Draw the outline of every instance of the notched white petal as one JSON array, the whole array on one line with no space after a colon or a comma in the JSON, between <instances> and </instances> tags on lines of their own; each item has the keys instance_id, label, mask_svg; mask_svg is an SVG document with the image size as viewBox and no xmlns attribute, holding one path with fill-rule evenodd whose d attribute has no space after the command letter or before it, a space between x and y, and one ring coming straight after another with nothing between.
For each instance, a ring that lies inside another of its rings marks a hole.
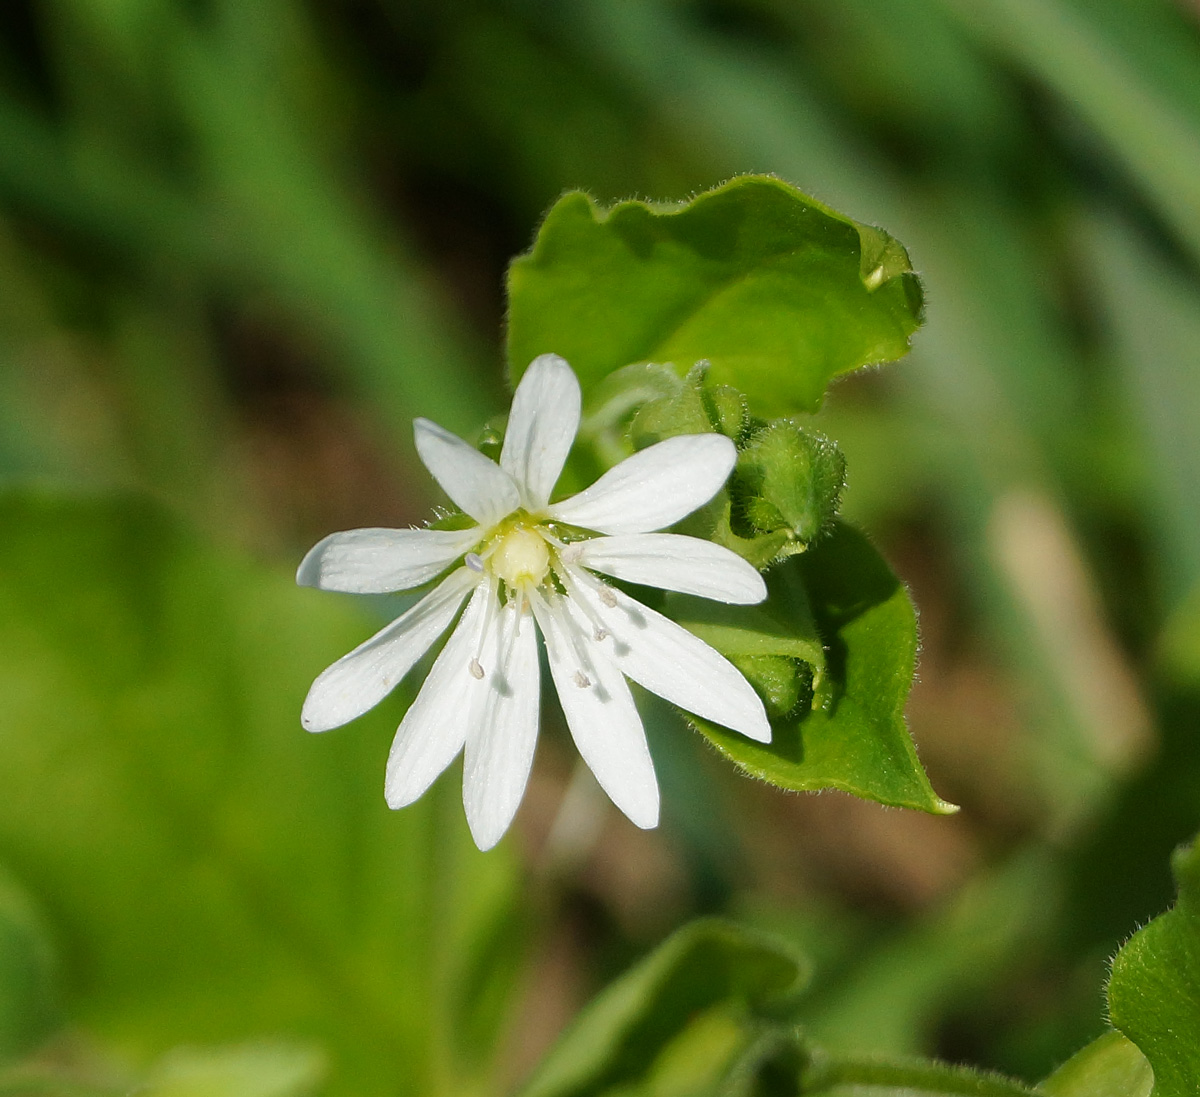
<instances>
[{"instance_id":1,"label":"notched white petal","mask_svg":"<svg viewBox=\"0 0 1200 1097\"><path fill-rule=\"evenodd\" d=\"M397 730L388 759L385 782L385 800L391 808L400 808L417 800L462 749L472 720L480 707L486 686L470 674L469 663L480 642L480 633L487 619L489 606L495 595L486 584L480 584Z\"/></svg>"},{"instance_id":2,"label":"notched white petal","mask_svg":"<svg viewBox=\"0 0 1200 1097\"><path fill-rule=\"evenodd\" d=\"M467 821L476 844L482 851L492 848L506 832L522 800L532 765L538 730L540 690L536 632L533 618L527 611L520 617L511 605L495 614L479 661L485 669L486 689L479 714L473 717L468 728L464 754L463 797Z\"/></svg>"},{"instance_id":3,"label":"notched white petal","mask_svg":"<svg viewBox=\"0 0 1200 1097\"><path fill-rule=\"evenodd\" d=\"M771 731L763 703L742 674L720 653L674 622L611 587L599 587L599 581L577 570L571 569L572 593L587 605L590 617L600 622L610 635L603 645L622 672L648 690L686 710L740 732L755 741L770 742Z\"/></svg>"},{"instance_id":4,"label":"notched white petal","mask_svg":"<svg viewBox=\"0 0 1200 1097\"><path fill-rule=\"evenodd\" d=\"M523 506L532 511L539 511L545 507L561 473L579 425L581 402L580 386L570 366L558 355L544 354L534 360L523 375L514 396L500 460L501 467L510 474L521 490Z\"/></svg>"},{"instance_id":5,"label":"notched white petal","mask_svg":"<svg viewBox=\"0 0 1200 1097\"><path fill-rule=\"evenodd\" d=\"M551 675L572 736L581 755L610 799L635 825L648 829L657 825L659 814L659 789L640 717L622 674L593 638L591 626L571 605L570 600L556 597L550 603L534 603L538 624L544 636Z\"/></svg>"},{"instance_id":6,"label":"notched white petal","mask_svg":"<svg viewBox=\"0 0 1200 1097\"><path fill-rule=\"evenodd\" d=\"M365 528L330 534L311 549L298 568L296 580L299 585L352 593L383 593L411 589L437 576L478 542L482 531L474 527L467 530L446 531L414 529Z\"/></svg>"},{"instance_id":7,"label":"notched white petal","mask_svg":"<svg viewBox=\"0 0 1200 1097\"><path fill-rule=\"evenodd\" d=\"M702 539L673 534L651 533L600 537L579 543L578 562L587 568L631 582L703 597L731 604L753 604L765 599L767 592L764 580L755 568L731 550Z\"/></svg>"},{"instance_id":8,"label":"notched white petal","mask_svg":"<svg viewBox=\"0 0 1200 1097\"><path fill-rule=\"evenodd\" d=\"M731 440L718 433L672 437L638 452L612 468L587 489L548 508L550 518L610 535L652 532L670 526L710 500L722 486L736 463L736 448Z\"/></svg>"},{"instance_id":9,"label":"notched white petal","mask_svg":"<svg viewBox=\"0 0 1200 1097\"><path fill-rule=\"evenodd\" d=\"M520 505L519 491L512 478L494 462L456 436L427 419L414 419L414 440L419 455L428 470L454 503L483 526L493 525Z\"/></svg>"},{"instance_id":10,"label":"notched white petal","mask_svg":"<svg viewBox=\"0 0 1200 1097\"><path fill-rule=\"evenodd\" d=\"M302 708L301 723L307 730L317 732L329 730L349 722L372 708L390 692L449 625L470 588L478 582L478 577L464 569L458 569L404 614L326 669L313 683Z\"/></svg>"}]
</instances>

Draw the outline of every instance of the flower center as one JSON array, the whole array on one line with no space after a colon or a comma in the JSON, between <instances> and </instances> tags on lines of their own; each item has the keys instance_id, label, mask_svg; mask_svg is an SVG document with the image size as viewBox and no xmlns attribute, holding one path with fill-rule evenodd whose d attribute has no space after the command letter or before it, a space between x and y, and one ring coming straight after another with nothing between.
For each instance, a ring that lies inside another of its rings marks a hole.
<instances>
[{"instance_id":1,"label":"flower center","mask_svg":"<svg viewBox=\"0 0 1200 1097\"><path fill-rule=\"evenodd\" d=\"M518 527L514 527L506 532L497 543L489 561L493 571L511 587L517 589L537 588L545 578L550 569L550 550L544 538L534 530Z\"/></svg>"}]
</instances>

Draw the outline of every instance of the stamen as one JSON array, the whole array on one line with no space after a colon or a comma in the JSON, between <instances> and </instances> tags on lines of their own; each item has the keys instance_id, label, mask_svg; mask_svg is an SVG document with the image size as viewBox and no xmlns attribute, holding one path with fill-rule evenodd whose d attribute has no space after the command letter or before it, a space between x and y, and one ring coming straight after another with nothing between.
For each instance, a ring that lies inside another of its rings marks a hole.
<instances>
[{"instance_id":1,"label":"stamen","mask_svg":"<svg viewBox=\"0 0 1200 1097\"><path fill-rule=\"evenodd\" d=\"M479 554L474 552L468 552L464 558L464 562L468 569L481 574L484 568L483 561Z\"/></svg>"},{"instance_id":2,"label":"stamen","mask_svg":"<svg viewBox=\"0 0 1200 1097\"><path fill-rule=\"evenodd\" d=\"M572 544L565 544L559 551L560 558L564 564L569 564L577 562L582 554L583 546L577 542Z\"/></svg>"},{"instance_id":3,"label":"stamen","mask_svg":"<svg viewBox=\"0 0 1200 1097\"><path fill-rule=\"evenodd\" d=\"M569 569L564 568L560 577L573 606L577 607L593 626L593 638L598 631L608 634L607 627L590 601L582 595L580 587L585 586L600 593L607 592L611 595L611 591L587 572L580 569Z\"/></svg>"},{"instance_id":4,"label":"stamen","mask_svg":"<svg viewBox=\"0 0 1200 1097\"><path fill-rule=\"evenodd\" d=\"M601 601L607 608L616 608L618 604L616 596L609 587L605 585L601 585L598 590L598 594Z\"/></svg>"},{"instance_id":5,"label":"stamen","mask_svg":"<svg viewBox=\"0 0 1200 1097\"><path fill-rule=\"evenodd\" d=\"M601 642L609 636L609 632L606 628L600 627L596 627L593 634L594 640L597 642Z\"/></svg>"},{"instance_id":6,"label":"stamen","mask_svg":"<svg viewBox=\"0 0 1200 1097\"><path fill-rule=\"evenodd\" d=\"M480 657L483 652L487 637L499 607L499 594L495 580L490 578L484 581L487 587L486 601L483 615L475 641L475 654L468 663L470 674L477 680L483 680L485 673Z\"/></svg>"},{"instance_id":7,"label":"stamen","mask_svg":"<svg viewBox=\"0 0 1200 1097\"><path fill-rule=\"evenodd\" d=\"M537 589L531 589L528 594L536 613L540 613L544 618L556 620L562 627L562 638L572 651L580 668L592 665L591 655L586 646L586 633L576 620L570 610L565 607L563 612L551 607L548 600ZM574 683L581 688L587 688L592 683L581 668L573 676ZM543 634L549 647L558 647L552 640L555 630L543 629ZM571 605L586 611L586 607L577 601L570 601ZM567 653L562 651L561 657L565 658Z\"/></svg>"}]
</instances>

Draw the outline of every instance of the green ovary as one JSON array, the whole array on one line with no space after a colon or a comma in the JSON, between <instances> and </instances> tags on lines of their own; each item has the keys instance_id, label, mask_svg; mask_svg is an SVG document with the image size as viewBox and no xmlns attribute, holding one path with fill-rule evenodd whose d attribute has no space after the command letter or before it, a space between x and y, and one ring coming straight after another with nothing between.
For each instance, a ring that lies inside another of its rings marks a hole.
<instances>
[{"instance_id":1,"label":"green ovary","mask_svg":"<svg viewBox=\"0 0 1200 1097\"><path fill-rule=\"evenodd\" d=\"M503 534L490 557L490 565L495 574L513 589L529 589L538 587L546 577L550 569L550 549L544 538L533 530L515 526Z\"/></svg>"}]
</instances>

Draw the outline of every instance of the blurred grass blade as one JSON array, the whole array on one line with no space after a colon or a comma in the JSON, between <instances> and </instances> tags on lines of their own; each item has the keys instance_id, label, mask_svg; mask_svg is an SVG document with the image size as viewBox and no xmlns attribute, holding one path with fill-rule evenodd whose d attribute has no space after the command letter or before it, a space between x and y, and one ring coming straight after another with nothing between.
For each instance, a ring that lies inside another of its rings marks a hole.
<instances>
[{"instance_id":1,"label":"blurred grass blade","mask_svg":"<svg viewBox=\"0 0 1200 1097\"><path fill-rule=\"evenodd\" d=\"M32 1048L57 1028L61 1021L57 960L44 923L27 894L10 875L0 867L0 1065Z\"/></svg>"},{"instance_id":2,"label":"blurred grass blade","mask_svg":"<svg viewBox=\"0 0 1200 1097\"><path fill-rule=\"evenodd\" d=\"M1116 44L1108 42L1086 15L1059 0L939 0L971 34L1016 60L1068 101L1108 143L1194 256L1200 261L1200 120L1156 93L1151 83L1133 68Z\"/></svg>"},{"instance_id":3,"label":"blurred grass blade","mask_svg":"<svg viewBox=\"0 0 1200 1097\"><path fill-rule=\"evenodd\" d=\"M1092 216L1084 224L1083 238L1089 254L1089 275L1110 321L1116 362L1121 374L1121 397L1138 429L1139 451L1146 455L1144 471L1149 489L1142 501L1158 531L1166 569L1161 578L1169 604L1176 605L1200 580L1200 446L1196 441L1200 423L1200 285L1192 273L1169 263L1126 227L1108 217Z\"/></svg>"}]
</instances>

